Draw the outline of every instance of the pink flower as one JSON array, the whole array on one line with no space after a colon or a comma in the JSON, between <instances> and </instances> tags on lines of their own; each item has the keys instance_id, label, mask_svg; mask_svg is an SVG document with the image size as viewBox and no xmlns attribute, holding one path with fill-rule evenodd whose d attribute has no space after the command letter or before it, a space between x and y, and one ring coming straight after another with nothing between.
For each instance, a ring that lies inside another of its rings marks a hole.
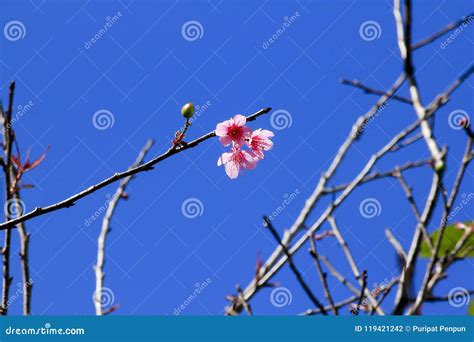
<instances>
[{"instance_id":1,"label":"pink flower","mask_svg":"<svg viewBox=\"0 0 474 342\"><path fill-rule=\"evenodd\" d=\"M230 152L223 153L218 160L217 164L218 166L225 165L225 170L230 179L234 179L238 177L241 172L241 168L250 170L256 168L257 161L251 154L237 146L232 148Z\"/></svg>"},{"instance_id":2,"label":"pink flower","mask_svg":"<svg viewBox=\"0 0 474 342\"><path fill-rule=\"evenodd\" d=\"M254 156L259 159L263 159L264 157L263 151L269 151L273 146L273 142L269 139L274 136L273 132L266 130L258 129L252 133L250 137L247 142L248 145L251 149Z\"/></svg>"},{"instance_id":3,"label":"pink flower","mask_svg":"<svg viewBox=\"0 0 474 342\"><path fill-rule=\"evenodd\" d=\"M219 138L220 142L225 146L227 146L233 142L241 147L244 143L246 138L250 135L251 131L249 127L245 126L246 121L246 117L242 115L238 114L231 119L218 124L217 124L215 133Z\"/></svg>"}]
</instances>

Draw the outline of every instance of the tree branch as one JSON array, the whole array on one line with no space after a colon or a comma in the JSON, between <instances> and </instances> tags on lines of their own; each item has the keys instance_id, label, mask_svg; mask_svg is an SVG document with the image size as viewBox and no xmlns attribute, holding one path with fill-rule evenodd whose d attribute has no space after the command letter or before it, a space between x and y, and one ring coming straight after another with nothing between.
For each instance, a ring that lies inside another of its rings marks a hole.
<instances>
[{"instance_id":1,"label":"tree branch","mask_svg":"<svg viewBox=\"0 0 474 342\"><path fill-rule=\"evenodd\" d=\"M93 300L96 311L96 315L103 315L102 298L102 292L105 273L104 272L105 257L106 239L110 230L110 224L111 220L119 201L124 195L128 184L133 178L133 174L123 179L107 206L107 210L103 219L101 231L98 238L98 244L97 263L95 266L96 288ZM149 139L138 155L135 161L129 169L133 169L141 165L148 152L154 144L154 140Z\"/></svg>"},{"instance_id":2,"label":"tree branch","mask_svg":"<svg viewBox=\"0 0 474 342\"><path fill-rule=\"evenodd\" d=\"M33 210L21 216L14 219L10 219L0 225L0 230L11 229L17 224L48 213L73 206L77 201L121 179L143 172L152 170L156 164L174 155L194 147L207 140L215 136L215 130L208 133L186 144L178 147L174 146L170 147L166 152L139 166L125 171L116 173L112 176L96 184L91 186L84 190L61 201L45 207L37 207ZM265 108L247 117L247 121L252 121L258 118L258 117L271 111L271 108Z\"/></svg>"}]
</instances>

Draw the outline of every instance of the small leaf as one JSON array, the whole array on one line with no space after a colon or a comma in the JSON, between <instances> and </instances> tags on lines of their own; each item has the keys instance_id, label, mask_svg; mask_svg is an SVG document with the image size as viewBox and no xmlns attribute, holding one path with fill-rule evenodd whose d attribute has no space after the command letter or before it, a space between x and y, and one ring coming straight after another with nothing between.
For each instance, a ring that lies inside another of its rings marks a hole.
<instances>
[{"instance_id":1,"label":"small leaf","mask_svg":"<svg viewBox=\"0 0 474 342\"><path fill-rule=\"evenodd\" d=\"M464 235L466 230L456 227L456 224L446 226L439 252L439 256L442 257L449 255L452 251L461 237ZM459 257L474 257L474 234L471 233L469 237L466 240L463 246L458 254ZM424 240L420 249L420 256L428 258L431 257L432 252ZM434 244L437 239L439 234L439 229L430 236ZM465 223L466 226L471 226L472 222L470 223Z\"/></svg>"}]
</instances>

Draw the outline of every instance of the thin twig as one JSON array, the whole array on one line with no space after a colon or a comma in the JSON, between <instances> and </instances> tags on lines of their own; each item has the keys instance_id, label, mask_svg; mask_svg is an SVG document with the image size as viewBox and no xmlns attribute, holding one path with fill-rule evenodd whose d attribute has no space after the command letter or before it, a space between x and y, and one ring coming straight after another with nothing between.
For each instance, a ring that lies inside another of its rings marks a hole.
<instances>
[{"instance_id":1,"label":"thin twig","mask_svg":"<svg viewBox=\"0 0 474 342\"><path fill-rule=\"evenodd\" d=\"M419 41L419 42L415 43L411 46L413 51L430 43L462 25L468 24L469 23L468 19L472 17L474 13L470 13L470 14L462 18L455 22L449 24L439 31L432 35Z\"/></svg>"},{"instance_id":2,"label":"thin twig","mask_svg":"<svg viewBox=\"0 0 474 342\"><path fill-rule=\"evenodd\" d=\"M54 204L44 207L37 207L31 211L14 219L7 220L6 222L0 224L0 230L11 229L17 224L48 213L73 206L79 200L117 181L127 177L133 175L143 172L152 170L155 165L168 158L186 150L192 148L209 139L216 136L214 131L212 131L190 142L178 147L176 146L172 146L164 153L137 167L121 172L116 173L112 176L98 183L87 188L80 192ZM271 108L265 108L247 117L247 121L252 121L257 119L258 117L271 111Z\"/></svg>"},{"instance_id":3,"label":"thin twig","mask_svg":"<svg viewBox=\"0 0 474 342\"><path fill-rule=\"evenodd\" d=\"M344 79L339 80L342 84L351 86L360 89L364 91L364 93L382 96L387 94L386 93L385 91L384 91L372 88L365 85L363 83L356 79L352 80ZM393 94L392 99L400 102L409 104L413 104L412 100L402 96L394 95Z\"/></svg>"},{"instance_id":4,"label":"thin twig","mask_svg":"<svg viewBox=\"0 0 474 342\"><path fill-rule=\"evenodd\" d=\"M432 164L433 159L429 158L431 159L422 160L414 162L409 162L403 165L395 167L394 169L382 172L375 171L370 174L362 179L360 183L363 184L375 180L391 177L396 177L397 171L404 171ZM324 194L331 193L341 191L347 188L351 183L346 183L340 185L329 187L323 190Z\"/></svg>"},{"instance_id":5,"label":"thin twig","mask_svg":"<svg viewBox=\"0 0 474 342\"><path fill-rule=\"evenodd\" d=\"M362 273L361 278L362 278L361 291L357 304L356 309L356 315L358 315L359 309L361 306L362 302L364 298L364 294L366 290L367 286L367 272L365 269Z\"/></svg>"},{"instance_id":6,"label":"thin twig","mask_svg":"<svg viewBox=\"0 0 474 342\"><path fill-rule=\"evenodd\" d=\"M14 135L11 123L14 97L15 83L11 82L9 89L9 102L7 110L3 118L3 148L5 160L3 166L5 182L5 204L4 208L5 216L5 220L8 221L12 219L12 210L19 209L17 201L12 202L13 196L12 190L13 170L11 159L11 154ZM3 276L2 299L0 311L1 315L7 315L8 309L9 291L12 280L10 273L10 260L11 232L6 230L4 240L4 244L2 249L3 265Z\"/></svg>"},{"instance_id":7,"label":"thin twig","mask_svg":"<svg viewBox=\"0 0 474 342\"><path fill-rule=\"evenodd\" d=\"M97 263L94 268L96 280L96 288L93 300L95 307L96 315L103 315L104 313L102 305L102 293L105 274L104 272L106 241L108 234L110 231L110 223L119 201L124 195L129 182L133 179L133 175L124 178L120 183L119 186L108 204L106 212L102 223L102 227L98 239L98 244ZM131 166L130 169L136 168L142 164L144 159L154 143L154 141L149 139L138 155L135 161Z\"/></svg>"},{"instance_id":8,"label":"thin twig","mask_svg":"<svg viewBox=\"0 0 474 342\"><path fill-rule=\"evenodd\" d=\"M282 244L281 239L278 233L272 224L270 219L265 216L263 218L265 227L268 228L274 238L282 247L285 254L288 258L288 264L290 268L296 277L301 286L309 298L316 307L320 309L323 315L327 315L327 313L320 301L316 297L304 280L302 275L296 266L287 248Z\"/></svg>"},{"instance_id":9,"label":"thin twig","mask_svg":"<svg viewBox=\"0 0 474 342\"><path fill-rule=\"evenodd\" d=\"M310 243L311 247L309 251L313 259L318 273L322 284L325 295L326 298L332 310L335 315L338 315L338 311L336 305L335 307L334 301L330 292L327 280L327 274L323 271L319 258L316 247L316 244L314 240L314 236L310 239Z\"/></svg>"},{"instance_id":10,"label":"thin twig","mask_svg":"<svg viewBox=\"0 0 474 342\"><path fill-rule=\"evenodd\" d=\"M403 264L406 263L407 256L402 246L389 229L386 229L385 232L387 238L391 244L394 248L401 260L402 260Z\"/></svg>"},{"instance_id":11,"label":"thin twig","mask_svg":"<svg viewBox=\"0 0 474 342\"><path fill-rule=\"evenodd\" d=\"M343 237L337 225L335 218L330 215L327 220L331 226L339 243L341 246L348 261L352 271L355 277L359 283L361 287L360 297L366 296L371 306L375 306L376 302L373 296L370 291L366 287L366 273L361 273L351 253L347 243ZM380 315L384 315L384 313L379 307L377 311Z\"/></svg>"},{"instance_id":12,"label":"thin twig","mask_svg":"<svg viewBox=\"0 0 474 342\"><path fill-rule=\"evenodd\" d=\"M357 300L358 296L352 296L348 298L339 302L335 303L334 306L337 310L352 303L356 300ZM320 314L322 310L318 309L309 309L303 313L299 314L302 315L313 315ZM332 309L332 305L328 305L324 307L326 311L328 311Z\"/></svg>"}]
</instances>

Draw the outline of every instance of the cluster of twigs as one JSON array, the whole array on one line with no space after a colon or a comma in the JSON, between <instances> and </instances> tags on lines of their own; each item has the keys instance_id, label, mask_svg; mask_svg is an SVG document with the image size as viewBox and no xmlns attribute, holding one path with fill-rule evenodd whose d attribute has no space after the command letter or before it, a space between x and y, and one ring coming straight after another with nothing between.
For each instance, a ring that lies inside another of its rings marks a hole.
<instances>
[{"instance_id":1,"label":"cluster of twigs","mask_svg":"<svg viewBox=\"0 0 474 342\"><path fill-rule=\"evenodd\" d=\"M259 266L255 277L245 289L232 299L225 311L227 315L236 315L249 306L252 298L262 289L273 285L269 282L287 264L315 308L307 310L304 314L338 314L341 307L351 305L358 311L361 307L371 314L386 315L381 306L391 290L396 288L395 301L390 314L418 314L422 304L427 301L449 300L447 296L435 297L433 293L436 284L446 276L447 269L456 261L465 259L460 253L473 230L468 229L448 256L440 257L440 248L450 212L457 197L467 168L473 157L472 145L474 135L468 124L465 125L466 148L458 170L456 180L450 191L445 187L446 153L448 148L440 146L432 130L435 115L447 102L452 94L473 72L472 65L442 93L427 105L423 105L413 62L413 52L427 45L459 26L465 19L449 25L433 35L413 45L411 37L412 21L411 0L394 0L394 12L400 53L403 63L403 71L388 91L372 88L359 81L342 80L343 84L356 87L368 94L380 96L378 100L369 111L357 119L348 137L340 147L331 164L320 178L312 195L307 199L304 207L291 227L285 231L282 239L278 238L278 245L266 261ZM398 180L417 221L410 247L406 252L390 230L386 231L387 237L400 259L402 266L399 274L375 294L367 288L367 270L360 270L334 218L335 211L355 189L365 183L386 177L390 177ZM329 186L329 182L347 155L351 146L361 139L368 123L378 115L380 109L388 101L398 101L412 107L417 117L416 121L397 134L384 146L375 152L353 180L345 184ZM336 237L350 266L357 285L342 275L328 259L317 251L315 237L325 222L329 223L331 231ZM375 164L386 155L396 153L423 139L430 155L428 160L413 161L384 172L373 171ZM315 263L328 305L324 306L307 284L293 259L309 240L311 248L310 254ZM420 167L429 167L432 171L431 186L422 209L418 208L409 185L404 176L405 171ZM424 240L431 252L422 284L414 297L409 294L421 245ZM323 269L323 263L333 277L350 291L353 295L338 302L334 300L327 282L327 274ZM330 194L334 198L317 219L311 222L309 218L322 198ZM432 223L433 212L437 205L444 209L440 223ZM405 82L408 86L410 98L395 94ZM265 219L264 226L268 227L275 238L279 236L271 222ZM435 226L439 232L436 238L431 237L427 229L430 224Z\"/></svg>"},{"instance_id":2,"label":"cluster of twigs","mask_svg":"<svg viewBox=\"0 0 474 342\"><path fill-rule=\"evenodd\" d=\"M33 282L30 276L29 257L29 245L30 235L26 232L25 221L65 208L72 207L78 201L111 184L121 180L117 189L107 206L107 210L103 219L102 226L98 239L97 263L94 268L96 279L96 288L93 298L95 309L97 315L104 315L114 311L117 307L103 308L102 296L104 287L106 244L107 237L110 230L110 223L120 199L127 199L126 188L133 177L140 173L152 170L156 165L172 156L194 147L216 135L213 131L185 144L183 134L179 142L173 141L166 152L144 163L144 160L154 142L150 139L140 152L136 160L127 170L120 172L65 199L45 207L37 207L28 213L23 213L24 205L20 195L20 189L33 186L21 182L22 175L36 167L44 160L46 151L37 159L30 162L28 153L26 160L22 162L20 156L20 151L13 128L12 118L15 83L10 84L9 103L5 111L0 104L0 118L3 129L3 149L4 157L0 159L0 164L4 172L5 184L5 221L0 224L0 230L4 230L4 246L0 251L3 258L3 282L0 314L4 315L8 314L9 292L12 279L10 275L11 238L12 230L16 227L20 238L20 256L22 268L23 306L23 313L28 316L31 312L31 297ZM272 108L265 108L247 117L247 121L254 121L260 116L269 112ZM191 125L186 119L184 133ZM12 152L12 146L16 146L16 156Z\"/></svg>"},{"instance_id":3,"label":"cluster of twigs","mask_svg":"<svg viewBox=\"0 0 474 342\"><path fill-rule=\"evenodd\" d=\"M373 314L385 315L381 305L391 290L396 288L395 302L391 314L417 313L424 302L448 300L446 296L435 297L433 291L438 282L446 276L447 269L455 262L464 258L459 254L472 231L468 229L448 256L440 258L439 253L449 214L457 197L467 168L473 157L473 131L466 125L466 147L455 182L450 191L445 188L444 175L446 167L446 148L441 146L433 134L432 123L436 113L446 104L452 94L473 72L472 66L466 71L428 105L423 105L413 63L413 52L427 45L457 27L459 23L453 23L431 36L415 44L411 40L411 0L405 0L403 8L400 0L394 0L394 10L400 54L403 61L403 71L388 91L374 89L358 81L342 80L343 84L354 86L369 94L378 95L379 99L369 111L358 118L346 140L341 146L329 167L323 174L294 224L280 236L272 221L264 216L264 224L279 245L266 261L258 264L255 278L244 290L237 285L237 296L229 296L231 303L226 309L226 314L235 315L245 310L250 316L253 312L249 301L262 289L271 285L270 280L287 264L313 305L305 314L339 314L342 307L352 305L356 314L362 309ZM112 312L115 308L104 309L101 300L104 283L104 273L106 243L112 217L120 200L127 198L126 189L133 177L142 172L153 170L156 165L170 157L193 147L215 136L214 130L188 143L183 142L184 134L189 126L187 120L183 134L177 137L166 152L146 162L143 162L153 143L150 139L142 149L131 167L56 203L24 213L17 208L23 208L20 190L28 185L22 185L22 175L40 164L44 158L44 154L36 160L22 162L12 123L13 103L15 84L11 83L7 109L0 106L0 118L3 131L3 156L0 161L5 180L5 207L12 206L17 210L5 210L5 221L0 224L0 230L4 231L4 244L0 251L3 259L3 282L0 313L5 316L8 311L9 291L12 280L10 275L11 235L16 227L19 235L23 285L23 311L26 316L31 313L31 300L32 282L29 269L29 237L25 225L26 221L74 205L81 199L117 181L121 181L107 208L98 240L97 264L95 265L96 287L94 302L96 314L103 315ZM398 179L417 222L410 247L406 251L390 230L386 231L387 238L395 250L403 265L399 276L395 277L378 293L371 292L367 285L369 271L360 269L338 226L334 215L336 210L358 186L387 177ZM362 137L367 123L371 121L386 102L394 100L413 107L417 120L397 134L373 155L351 182L329 186L330 181L353 145ZM384 172L373 171L375 164L386 155L396 153L423 139L430 154L430 159L409 162ZM313 260L323 288L327 305L314 293L292 258L308 241L310 245L309 254ZM335 236L348 262L357 284L342 275L327 257L318 252L318 241L330 235ZM431 186L422 209L418 208L410 186L404 176L405 171L428 166L432 171ZM415 297L409 295L421 242L425 241L431 252L422 284ZM329 273L351 292L351 296L336 302L327 281ZM428 227L432 222L434 208L440 204L443 209L442 221L435 227L440 231L435 240L429 234ZM313 222L308 221L321 198L330 194L334 198L320 216ZM405 82L409 85L410 99L396 94ZM265 108L247 117L247 122L269 112L271 108ZM329 223L332 230L317 234L325 222ZM16 156L11 152L16 145Z\"/></svg>"}]
</instances>

